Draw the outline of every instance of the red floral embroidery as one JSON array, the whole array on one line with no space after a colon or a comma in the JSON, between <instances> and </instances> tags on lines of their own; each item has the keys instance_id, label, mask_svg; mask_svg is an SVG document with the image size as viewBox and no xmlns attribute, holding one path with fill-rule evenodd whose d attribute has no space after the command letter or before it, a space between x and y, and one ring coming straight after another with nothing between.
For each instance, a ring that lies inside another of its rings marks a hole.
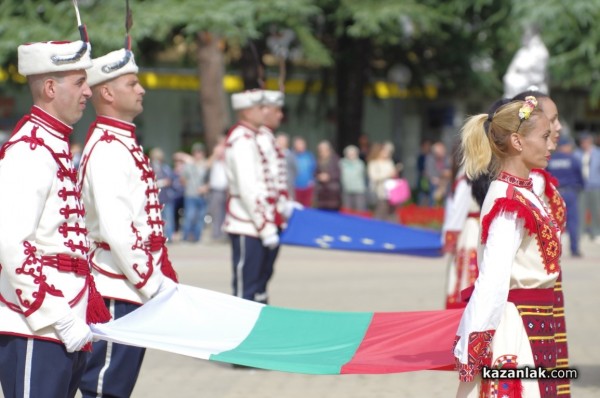
<instances>
[{"instance_id":1,"label":"red floral embroidery","mask_svg":"<svg viewBox=\"0 0 600 398\"><path fill-rule=\"evenodd\" d=\"M502 171L497 178L497 180L503 181L511 185L527 189L532 191L533 186L533 182L531 178L525 179L512 175L504 171Z\"/></svg>"},{"instance_id":2,"label":"red floral embroidery","mask_svg":"<svg viewBox=\"0 0 600 398\"><path fill-rule=\"evenodd\" d=\"M523 398L523 386L520 379L503 379L497 380L482 380L482 396L506 398ZM492 367L499 369L513 369L517 368L517 355L504 355L497 358Z\"/></svg>"},{"instance_id":3,"label":"red floral embroidery","mask_svg":"<svg viewBox=\"0 0 600 398\"><path fill-rule=\"evenodd\" d=\"M458 237L461 231L446 231L445 234L444 242L443 253L449 253L453 254L456 253Z\"/></svg>"},{"instance_id":4,"label":"red floral embroidery","mask_svg":"<svg viewBox=\"0 0 600 398\"><path fill-rule=\"evenodd\" d=\"M467 364L460 363L460 359L456 358L456 366L459 373L459 380L466 382L473 381L476 375L480 373L482 367L489 367L492 359L491 342L495 333L494 329L482 332L473 332L469 334L468 349L468 360ZM460 336L456 336L454 346L455 348L460 338Z\"/></svg>"},{"instance_id":5,"label":"red floral embroidery","mask_svg":"<svg viewBox=\"0 0 600 398\"><path fill-rule=\"evenodd\" d=\"M539 209L519 192L509 187L508 197L497 199L489 213L485 215L482 221L482 243L486 243L489 233L489 228L493 220L501 213L516 213L518 218L524 220L524 226L530 235L537 235L537 241L539 250L547 273L554 273L559 271L559 260L561 252L561 247L557 227L551 215L547 216L542 215Z\"/></svg>"}]
</instances>

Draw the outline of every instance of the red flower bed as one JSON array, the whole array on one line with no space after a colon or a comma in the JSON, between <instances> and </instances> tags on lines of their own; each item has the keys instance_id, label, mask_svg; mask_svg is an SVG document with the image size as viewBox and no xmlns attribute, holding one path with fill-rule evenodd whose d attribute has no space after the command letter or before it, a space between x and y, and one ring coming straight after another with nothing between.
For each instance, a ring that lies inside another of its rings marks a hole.
<instances>
[{"instance_id":1,"label":"red flower bed","mask_svg":"<svg viewBox=\"0 0 600 398\"><path fill-rule=\"evenodd\" d=\"M444 207L424 207L413 204L409 204L396 209L397 215L400 224L434 228L440 229L443 222L444 212ZM368 218L372 218L372 211L357 212L350 209L343 208L339 211L344 214L354 215Z\"/></svg>"},{"instance_id":2,"label":"red flower bed","mask_svg":"<svg viewBox=\"0 0 600 398\"><path fill-rule=\"evenodd\" d=\"M408 205L397 209L397 213L401 224L408 225L415 225L433 227L441 227L444 216L444 207L423 207L412 204Z\"/></svg>"}]
</instances>

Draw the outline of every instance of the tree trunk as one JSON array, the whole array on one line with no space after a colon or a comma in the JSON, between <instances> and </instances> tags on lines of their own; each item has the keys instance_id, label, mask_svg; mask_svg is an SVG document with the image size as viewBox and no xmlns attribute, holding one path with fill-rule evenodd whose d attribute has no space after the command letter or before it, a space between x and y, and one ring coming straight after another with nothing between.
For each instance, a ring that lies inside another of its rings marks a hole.
<instances>
[{"instance_id":1,"label":"tree trunk","mask_svg":"<svg viewBox=\"0 0 600 398\"><path fill-rule=\"evenodd\" d=\"M264 66L262 63L262 55L264 52L264 44L255 40L254 41L250 41L243 47L240 62L241 74L244 84L244 89L247 90L264 88L265 81L264 70Z\"/></svg>"},{"instance_id":2,"label":"tree trunk","mask_svg":"<svg viewBox=\"0 0 600 398\"><path fill-rule=\"evenodd\" d=\"M367 73L370 45L370 39L355 39L344 35L337 40L338 54L336 67L337 110L336 114L337 122L337 131L336 142L332 143L340 154L347 145L357 145L359 137L362 133L364 91L367 80Z\"/></svg>"},{"instance_id":3,"label":"tree trunk","mask_svg":"<svg viewBox=\"0 0 600 398\"><path fill-rule=\"evenodd\" d=\"M200 88L199 93L205 143L208 153L211 153L219 138L225 133L231 122L229 116L228 108L226 105L226 96L223 84L225 69L224 57L222 45L220 38L208 32L198 32L196 38L197 46L198 72L200 83Z\"/></svg>"}]
</instances>

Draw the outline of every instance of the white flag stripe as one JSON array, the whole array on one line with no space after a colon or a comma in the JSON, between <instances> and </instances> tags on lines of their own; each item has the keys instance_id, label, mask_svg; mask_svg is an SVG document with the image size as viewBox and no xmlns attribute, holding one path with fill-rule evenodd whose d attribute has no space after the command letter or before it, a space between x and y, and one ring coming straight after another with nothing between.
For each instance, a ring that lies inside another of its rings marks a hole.
<instances>
[{"instance_id":1,"label":"white flag stripe","mask_svg":"<svg viewBox=\"0 0 600 398\"><path fill-rule=\"evenodd\" d=\"M208 359L212 355L231 350L239 345L249 334L253 328L264 305L225 294L190 286L179 284L176 290L161 293L127 316L104 324L95 324L91 326L95 338L130 345L162 350L203 359Z\"/></svg>"}]
</instances>

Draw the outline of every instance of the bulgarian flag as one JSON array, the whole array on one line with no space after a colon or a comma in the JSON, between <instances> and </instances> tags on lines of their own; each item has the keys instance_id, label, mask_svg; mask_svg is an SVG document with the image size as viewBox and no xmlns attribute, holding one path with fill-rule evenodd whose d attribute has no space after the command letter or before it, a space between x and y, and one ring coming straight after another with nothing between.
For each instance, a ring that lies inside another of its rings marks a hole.
<instances>
[{"instance_id":1,"label":"bulgarian flag","mask_svg":"<svg viewBox=\"0 0 600 398\"><path fill-rule=\"evenodd\" d=\"M452 347L462 310L448 310L392 313L311 311L269 306L209 290L178 284L177 288L160 294L127 316L107 323L91 325L95 338L119 343L162 350L203 359L279 371L310 374L377 374L439 369L453 369Z\"/></svg>"}]
</instances>

